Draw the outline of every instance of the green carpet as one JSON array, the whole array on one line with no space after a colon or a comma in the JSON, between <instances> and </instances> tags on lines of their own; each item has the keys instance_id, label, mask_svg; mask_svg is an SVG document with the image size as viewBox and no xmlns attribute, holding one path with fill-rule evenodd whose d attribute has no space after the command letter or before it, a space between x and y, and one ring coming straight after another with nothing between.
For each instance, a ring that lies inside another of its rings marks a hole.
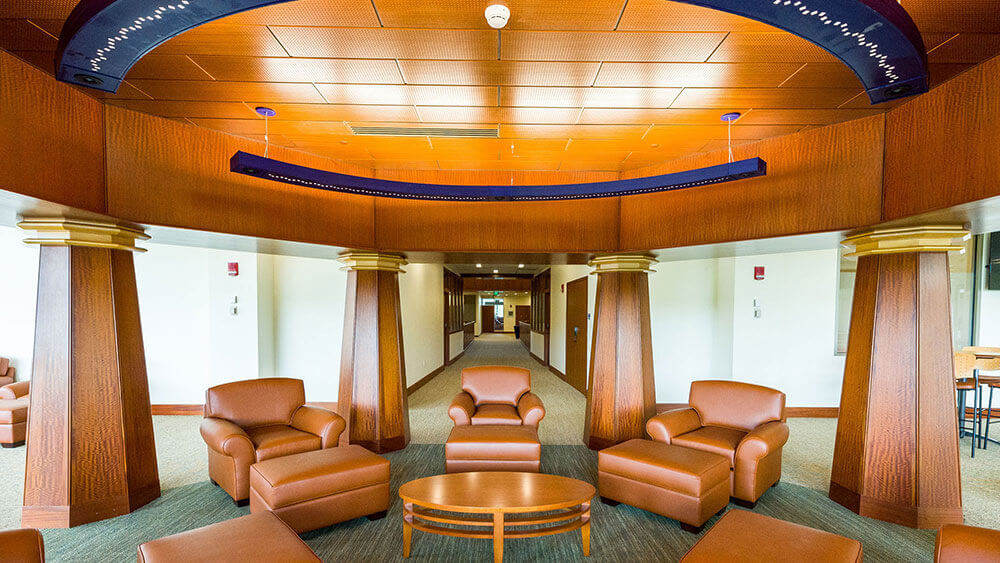
<instances>
[{"instance_id":1,"label":"green carpet","mask_svg":"<svg viewBox=\"0 0 1000 563\"><path fill-rule=\"evenodd\" d=\"M130 515L65 530L43 530L48 558L53 561L135 561L138 543L249 513L248 508L237 508L222 490L205 481L165 490L162 497ZM592 550L590 559L582 558L579 531L541 538L508 540L505 546L506 561L676 561L695 543L697 536L682 531L676 521L624 505L609 507L595 500L592 511ZM934 535L931 531L915 530L857 516L829 500L822 492L783 482L765 494L754 511L860 540L864 546L866 561L931 561ZM398 561L402 552L402 504L395 491L406 481L443 472L444 446L415 444L386 456L392 462L392 502L388 517L372 523L363 518L304 534L303 538L324 561ZM445 537L414 531L411 558L416 561L489 561L493 554L491 541ZM596 453L582 446L544 446L541 471L596 483Z\"/></svg>"}]
</instances>

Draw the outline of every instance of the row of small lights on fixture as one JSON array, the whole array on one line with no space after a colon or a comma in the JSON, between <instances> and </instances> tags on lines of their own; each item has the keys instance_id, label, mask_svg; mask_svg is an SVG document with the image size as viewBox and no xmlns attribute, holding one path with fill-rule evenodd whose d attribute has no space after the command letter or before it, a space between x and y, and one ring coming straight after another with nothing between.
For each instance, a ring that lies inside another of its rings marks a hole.
<instances>
[{"instance_id":1,"label":"row of small lights on fixture","mask_svg":"<svg viewBox=\"0 0 1000 563\"><path fill-rule=\"evenodd\" d=\"M484 266L480 263L476 263L476 268L481 268ZM522 263L517 265L519 269L523 268L526 266ZM493 269L493 274L498 274L500 270L496 269Z\"/></svg>"}]
</instances>

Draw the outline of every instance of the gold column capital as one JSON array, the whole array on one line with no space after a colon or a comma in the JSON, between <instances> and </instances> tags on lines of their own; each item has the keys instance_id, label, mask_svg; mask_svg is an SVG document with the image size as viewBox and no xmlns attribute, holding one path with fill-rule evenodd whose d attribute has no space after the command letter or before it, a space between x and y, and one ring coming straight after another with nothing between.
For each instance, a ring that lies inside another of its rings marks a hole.
<instances>
[{"instance_id":1,"label":"gold column capital","mask_svg":"<svg viewBox=\"0 0 1000 563\"><path fill-rule=\"evenodd\" d=\"M960 251L964 249L963 242L971 236L969 231L960 225L929 225L923 226L882 229L875 229L854 234L846 238L841 244L846 247L853 247L853 251L845 256L859 256L916 252L939 252Z\"/></svg>"},{"instance_id":2,"label":"gold column capital","mask_svg":"<svg viewBox=\"0 0 1000 563\"><path fill-rule=\"evenodd\" d=\"M339 255L338 260L345 265L341 270L371 270L388 271L405 273L402 267L408 263L403 256L398 254L362 251L354 252L349 251Z\"/></svg>"},{"instance_id":3,"label":"gold column capital","mask_svg":"<svg viewBox=\"0 0 1000 563\"><path fill-rule=\"evenodd\" d=\"M75 246L103 248L145 253L146 249L137 247L135 242L150 239L141 229L109 222L63 218L24 218L16 225L22 229L33 232L33 236L24 239L24 243L45 246Z\"/></svg>"},{"instance_id":4,"label":"gold column capital","mask_svg":"<svg viewBox=\"0 0 1000 563\"><path fill-rule=\"evenodd\" d=\"M592 273L597 274L616 272L653 272L651 266L659 262L654 257L647 255L638 255L630 254L628 255L608 255L596 257L589 261L587 265L594 268Z\"/></svg>"}]
</instances>

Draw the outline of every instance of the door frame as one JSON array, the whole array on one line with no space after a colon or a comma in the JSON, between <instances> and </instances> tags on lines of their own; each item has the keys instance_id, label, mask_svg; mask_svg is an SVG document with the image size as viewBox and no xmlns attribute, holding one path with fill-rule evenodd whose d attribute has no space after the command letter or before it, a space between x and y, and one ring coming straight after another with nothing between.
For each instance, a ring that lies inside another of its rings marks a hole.
<instances>
[{"instance_id":1,"label":"door frame","mask_svg":"<svg viewBox=\"0 0 1000 563\"><path fill-rule=\"evenodd\" d=\"M588 341L587 337L589 330L589 280L588 276L583 276L566 283L566 304L564 312L565 318L565 345L567 352L565 370L566 382L586 396L588 395L588 375L587 364L588 360L587 355ZM577 343L582 343L584 347L583 384L583 389L578 388L572 381L570 375L569 345L571 328L569 299L572 289L582 284L583 288L584 302L584 315L582 335L577 334ZM578 339L582 337L582 342Z\"/></svg>"}]
</instances>

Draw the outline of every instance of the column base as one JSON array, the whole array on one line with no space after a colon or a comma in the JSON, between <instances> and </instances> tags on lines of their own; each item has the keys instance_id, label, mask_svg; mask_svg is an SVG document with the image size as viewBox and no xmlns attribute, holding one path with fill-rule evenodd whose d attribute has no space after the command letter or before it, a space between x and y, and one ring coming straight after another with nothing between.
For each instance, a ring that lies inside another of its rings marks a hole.
<instances>
[{"instance_id":1,"label":"column base","mask_svg":"<svg viewBox=\"0 0 1000 563\"><path fill-rule=\"evenodd\" d=\"M835 502L859 515L917 529L937 529L946 524L961 524L965 521L961 508L940 508L897 505L856 493L840 485L830 482L829 498Z\"/></svg>"}]
</instances>

